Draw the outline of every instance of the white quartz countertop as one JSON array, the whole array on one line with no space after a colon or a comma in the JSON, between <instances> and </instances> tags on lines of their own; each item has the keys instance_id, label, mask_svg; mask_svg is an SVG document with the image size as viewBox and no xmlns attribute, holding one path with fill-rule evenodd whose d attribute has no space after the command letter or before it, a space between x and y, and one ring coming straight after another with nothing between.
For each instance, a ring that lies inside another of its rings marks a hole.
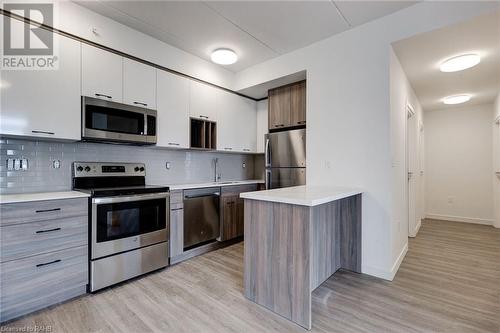
<instances>
[{"instance_id":1,"label":"white quartz countertop","mask_svg":"<svg viewBox=\"0 0 500 333\"><path fill-rule=\"evenodd\" d=\"M89 197L89 194L77 191L65 191L61 192L46 192L32 193L10 194L0 195L0 204L14 203L27 202L64 199L81 198Z\"/></svg>"},{"instance_id":2,"label":"white quartz countertop","mask_svg":"<svg viewBox=\"0 0 500 333\"><path fill-rule=\"evenodd\" d=\"M261 191L240 193L240 197L246 199L274 202L305 206L315 206L341 199L363 193L362 189L344 187L328 186L314 186L305 185L299 186Z\"/></svg>"},{"instance_id":3,"label":"white quartz countertop","mask_svg":"<svg viewBox=\"0 0 500 333\"><path fill-rule=\"evenodd\" d=\"M168 186L170 190L180 190L200 188L216 187L229 186L241 185L252 184L264 183L264 180L243 180L241 181L221 181L217 182L199 183L177 184L165 184L165 186Z\"/></svg>"}]
</instances>

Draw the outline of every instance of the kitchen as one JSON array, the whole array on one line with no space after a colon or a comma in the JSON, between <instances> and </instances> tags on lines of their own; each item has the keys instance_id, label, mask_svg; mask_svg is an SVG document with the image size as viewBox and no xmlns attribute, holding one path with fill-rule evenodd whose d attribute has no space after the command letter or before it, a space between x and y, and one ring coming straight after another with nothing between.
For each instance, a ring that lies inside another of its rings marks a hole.
<instances>
[{"instance_id":1,"label":"kitchen","mask_svg":"<svg viewBox=\"0 0 500 333\"><path fill-rule=\"evenodd\" d=\"M358 160L360 145L352 131L360 114L339 122L321 121L325 108L316 101L323 88L315 78L318 68L293 64L291 69L277 68L257 75L238 67L225 67L205 60L126 25L110 13L104 14L98 4L63 2L56 5L60 21L37 29L37 35L53 38L58 58L56 70L19 70L1 68L1 184L2 278L1 321L7 324L32 320L31 313L43 322L45 311L84 303L86 316L92 314L93 300L105 299L123 289L133 292L126 297L154 297L141 284L161 285L156 293L182 288L183 299L196 308L197 297L186 293L190 287L202 297L210 292L239 301L235 306L247 324L239 327L234 316L228 321L208 310L184 308L197 314L205 326L192 326L193 330L214 330L221 322L232 330L267 330L275 323L283 330L315 329L314 291L340 269L392 280L399 265L387 270L380 246L381 231L373 232L380 213L378 180L360 181L358 172L369 165ZM283 231L281 224L296 215L304 234L316 235L313 243L305 236L266 263L254 258L264 256L269 246L283 247L296 231ZM294 257L293 269L301 263L313 263L303 267L309 280L277 289L276 282L261 284L273 275L292 276L294 272L285 270L281 255ZM142 327L129 318L120 323L114 317L101 327L90 318L92 328L82 324L80 331L111 330L109 324L123 329L174 329L176 324L166 325L163 318ZM23 32L31 21L6 6L1 10L5 28ZM288 300L281 298L294 289L301 293L291 296L301 309L287 308ZM213 283L214 290L203 282L202 272L214 274L205 279ZM261 294L274 293L279 302L272 303ZM300 251L313 244L323 244L320 250ZM256 318L244 311L247 306L263 323L252 323ZM228 290L213 278L227 278ZM222 262L229 264L218 273L212 269ZM339 161L330 155L336 148L343 158ZM158 311L144 307L143 318ZM171 303L164 308L183 316ZM234 269L234 257L245 269ZM216 301L213 308L230 309ZM241 61L226 66L243 66L244 54ZM325 136L330 125L335 136ZM186 284L181 286L180 275L185 275ZM379 130L377 119L371 133ZM334 140L343 133L347 140ZM321 223L323 229L317 229L313 222ZM178 277L169 284L167 276ZM190 3L185 11L200 4ZM363 147L363 157L371 153ZM478 5L477 12L488 10ZM265 271L275 266L270 276ZM130 10L138 9L132 1Z\"/></svg>"}]
</instances>

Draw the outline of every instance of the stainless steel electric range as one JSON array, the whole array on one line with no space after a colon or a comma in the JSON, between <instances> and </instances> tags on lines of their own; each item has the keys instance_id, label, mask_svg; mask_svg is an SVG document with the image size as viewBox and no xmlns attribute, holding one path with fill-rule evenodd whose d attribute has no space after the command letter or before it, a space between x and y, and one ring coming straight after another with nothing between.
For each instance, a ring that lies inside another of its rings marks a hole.
<instances>
[{"instance_id":1,"label":"stainless steel electric range","mask_svg":"<svg viewBox=\"0 0 500 333\"><path fill-rule=\"evenodd\" d=\"M139 163L113 163L73 162L73 189L81 191L85 191L90 194L89 205L89 268L90 278L89 291L93 292L103 288L148 272L168 266L169 236L169 187L145 186L146 165Z\"/></svg>"}]
</instances>

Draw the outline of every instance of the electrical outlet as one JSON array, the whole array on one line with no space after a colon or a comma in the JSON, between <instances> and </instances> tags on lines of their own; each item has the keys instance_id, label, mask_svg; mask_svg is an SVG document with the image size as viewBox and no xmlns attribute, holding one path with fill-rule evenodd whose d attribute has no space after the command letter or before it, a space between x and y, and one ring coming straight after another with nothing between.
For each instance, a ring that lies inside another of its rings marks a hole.
<instances>
[{"instance_id":1,"label":"electrical outlet","mask_svg":"<svg viewBox=\"0 0 500 333\"><path fill-rule=\"evenodd\" d=\"M246 167L246 163L244 163L246 162L242 163L242 168L245 169Z\"/></svg>"},{"instance_id":2,"label":"electrical outlet","mask_svg":"<svg viewBox=\"0 0 500 333\"><path fill-rule=\"evenodd\" d=\"M14 171L19 171L21 168L21 160L19 159L14 159Z\"/></svg>"},{"instance_id":3,"label":"electrical outlet","mask_svg":"<svg viewBox=\"0 0 500 333\"><path fill-rule=\"evenodd\" d=\"M166 162L166 164L165 165L167 170L170 170L171 168L171 162Z\"/></svg>"},{"instance_id":4,"label":"electrical outlet","mask_svg":"<svg viewBox=\"0 0 500 333\"><path fill-rule=\"evenodd\" d=\"M55 169L59 169L61 166L61 161L59 160L53 160L52 163L52 167Z\"/></svg>"}]
</instances>

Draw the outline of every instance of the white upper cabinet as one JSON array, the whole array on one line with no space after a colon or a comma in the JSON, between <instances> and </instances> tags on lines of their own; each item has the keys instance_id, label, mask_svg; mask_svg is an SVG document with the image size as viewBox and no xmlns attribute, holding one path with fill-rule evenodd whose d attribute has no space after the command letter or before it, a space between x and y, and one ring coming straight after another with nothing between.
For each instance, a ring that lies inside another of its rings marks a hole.
<instances>
[{"instance_id":1,"label":"white upper cabinet","mask_svg":"<svg viewBox=\"0 0 500 333\"><path fill-rule=\"evenodd\" d=\"M82 94L86 96L104 99L110 101L123 102L123 58L115 54L86 44L82 44Z\"/></svg>"},{"instance_id":2,"label":"white upper cabinet","mask_svg":"<svg viewBox=\"0 0 500 333\"><path fill-rule=\"evenodd\" d=\"M239 105L238 109L238 114L237 129L239 134L239 138L238 142L239 146L239 151L248 152L256 152L256 131L257 113L256 102L250 99L242 97L238 97Z\"/></svg>"},{"instance_id":3,"label":"white upper cabinet","mask_svg":"<svg viewBox=\"0 0 500 333\"><path fill-rule=\"evenodd\" d=\"M190 92L189 115L194 118L216 121L217 111L216 101L216 97L217 93L220 89L192 80L190 80Z\"/></svg>"},{"instance_id":4,"label":"white upper cabinet","mask_svg":"<svg viewBox=\"0 0 500 333\"><path fill-rule=\"evenodd\" d=\"M268 132L268 100L266 99L261 101L257 102L257 121L256 144L257 142L256 151L258 153L265 153L265 136Z\"/></svg>"},{"instance_id":5,"label":"white upper cabinet","mask_svg":"<svg viewBox=\"0 0 500 333\"><path fill-rule=\"evenodd\" d=\"M59 48L58 55L58 70L2 70L0 95L1 105L0 134L72 140L81 140L81 95L80 78L81 74L80 55L81 44L77 41L54 34L54 38L58 39Z\"/></svg>"},{"instance_id":6,"label":"white upper cabinet","mask_svg":"<svg viewBox=\"0 0 500 333\"><path fill-rule=\"evenodd\" d=\"M141 63L124 57L123 62L123 102L127 104L154 109L156 109L156 68Z\"/></svg>"},{"instance_id":7,"label":"white upper cabinet","mask_svg":"<svg viewBox=\"0 0 500 333\"><path fill-rule=\"evenodd\" d=\"M249 153L256 151L256 103L252 100L221 90L220 89L217 93L217 147L220 151L243 152Z\"/></svg>"},{"instance_id":8,"label":"white upper cabinet","mask_svg":"<svg viewBox=\"0 0 500 333\"><path fill-rule=\"evenodd\" d=\"M217 149L221 151L237 151L240 149L238 127L237 125L238 121L238 114L237 110L238 106L238 96L223 90L217 90Z\"/></svg>"},{"instance_id":9,"label":"white upper cabinet","mask_svg":"<svg viewBox=\"0 0 500 333\"><path fill-rule=\"evenodd\" d=\"M157 71L157 108L158 116L157 146L175 148L189 148L189 80L183 77L162 71Z\"/></svg>"}]
</instances>

